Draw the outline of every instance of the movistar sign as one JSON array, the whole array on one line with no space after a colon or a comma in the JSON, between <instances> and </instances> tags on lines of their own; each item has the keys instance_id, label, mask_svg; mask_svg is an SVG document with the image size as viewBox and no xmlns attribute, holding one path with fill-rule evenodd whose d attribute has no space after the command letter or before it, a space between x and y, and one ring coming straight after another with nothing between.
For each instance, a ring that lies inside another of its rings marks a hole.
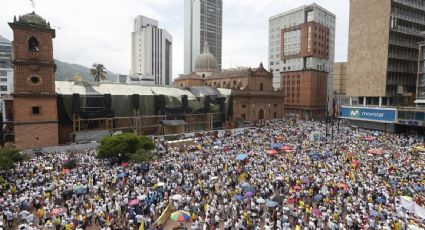
<instances>
[{"instance_id":1,"label":"movistar sign","mask_svg":"<svg viewBox=\"0 0 425 230\"><path fill-rule=\"evenodd\" d=\"M356 120L361 120L374 121L391 123L396 121L396 109L386 108L377 108L355 107L343 107L341 113L342 111L342 117L344 118Z\"/></svg>"}]
</instances>

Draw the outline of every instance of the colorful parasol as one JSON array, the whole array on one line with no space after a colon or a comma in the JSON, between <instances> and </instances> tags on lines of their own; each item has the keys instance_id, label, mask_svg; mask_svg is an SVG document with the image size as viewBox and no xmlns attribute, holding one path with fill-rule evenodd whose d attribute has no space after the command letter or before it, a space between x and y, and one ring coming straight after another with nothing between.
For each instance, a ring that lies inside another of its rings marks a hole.
<instances>
[{"instance_id":1,"label":"colorful parasol","mask_svg":"<svg viewBox=\"0 0 425 230\"><path fill-rule=\"evenodd\" d=\"M177 211L173 213L172 212L170 219L177 222L181 223L190 221L191 217L190 213L189 213L185 211Z\"/></svg>"}]
</instances>

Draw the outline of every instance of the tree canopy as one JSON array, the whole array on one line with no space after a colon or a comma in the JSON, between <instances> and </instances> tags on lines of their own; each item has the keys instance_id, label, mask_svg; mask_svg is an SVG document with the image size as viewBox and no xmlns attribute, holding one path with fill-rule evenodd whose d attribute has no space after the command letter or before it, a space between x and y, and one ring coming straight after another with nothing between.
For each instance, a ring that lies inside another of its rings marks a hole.
<instances>
[{"instance_id":1,"label":"tree canopy","mask_svg":"<svg viewBox=\"0 0 425 230\"><path fill-rule=\"evenodd\" d=\"M10 147L7 147L0 150L0 170L6 170L14 168L14 163L19 162L21 162L25 160L25 157L18 149Z\"/></svg>"},{"instance_id":2,"label":"tree canopy","mask_svg":"<svg viewBox=\"0 0 425 230\"><path fill-rule=\"evenodd\" d=\"M120 162L126 162L130 160L133 162L144 162L148 161L152 158L151 151L155 146L153 140L150 139L144 136L140 136L135 134L128 133L124 133L118 135L105 137L101 140L100 145L98 148L98 157L105 159L117 160Z\"/></svg>"},{"instance_id":3,"label":"tree canopy","mask_svg":"<svg viewBox=\"0 0 425 230\"><path fill-rule=\"evenodd\" d=\"M92 77L93 77L95 82L99 82L107 79L107 75L106 69L103 64L97 64L95 63L90 70L90 73Z\"/></svg>"}]
</instances>

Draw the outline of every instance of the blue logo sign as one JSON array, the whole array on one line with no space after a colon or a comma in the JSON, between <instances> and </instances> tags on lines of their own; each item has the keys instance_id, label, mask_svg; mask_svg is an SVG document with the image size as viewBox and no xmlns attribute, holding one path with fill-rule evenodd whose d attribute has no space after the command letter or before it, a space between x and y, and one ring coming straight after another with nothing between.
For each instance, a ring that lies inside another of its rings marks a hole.
<instances>
[{"instance_id":1,"label":"blue logo sign","mask_svg":"<svg viewBox=\"0 0 425 230\"><path fill-rule=\"evenodd\" d=\"M371 108L351 107L342 107L342 116L340 117L344 118L356 120L363 120L370 121L385 122L392 123L396 121L396 110L394 109L376 108Z\"/></svg>"}]
</instances>

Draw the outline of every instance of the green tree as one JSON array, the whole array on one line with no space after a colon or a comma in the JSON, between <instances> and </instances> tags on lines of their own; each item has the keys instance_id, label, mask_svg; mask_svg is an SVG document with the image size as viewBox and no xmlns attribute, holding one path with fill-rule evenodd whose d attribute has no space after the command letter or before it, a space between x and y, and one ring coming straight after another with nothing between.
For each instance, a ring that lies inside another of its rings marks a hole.
<instances>
[{"instance_id":1,"label":"green tree","mask_svg":"<svg viewBox=\"0 0 425 230\"><path fill-rule=\"evenodd\" d=\"M106 69L103 64L97 64L95 63L90 70L90 74L94 79L95 82L99 82L105 80L107 75Z\"/></svg>"},{"instance_id":2,"label":"green tree","mask_svg":"<svg viewBox=\"0 0 425 230\"><path fill-rule=\"evenodd\" d=\"M3 156L10 159L14 162L21 162L25 160L25 156L23 154L22 155L20 150L12 147L7 147L0 150L0 156Z\"/></svg>"},{"instance_id":3,"label":"green tree","mask_svg":"<svg viewBox=\"0 0 425 230\"><path fill-rule=\"evenodd\" d=\"M10 158L6 156L0 155L0 170L9 170L13 168L14 168L14 161Z\"/></svg>"},{"instance_id":4,"label":"green tree","mask_svg":"<svg viewBox=\"0 0 425 230\"><path fill-rule=\"evenodd\" d=\"M153 160L154 156L150 150L140 149L136 152L136 153L131 155L130 158L130 162L133 163L138 163L149 162Z\"/></svg>"},{"instance_id":5,"label":"green tree","mask_svg":"<svg viewBox=\"0 0 425 230\"><path fill-rule=\"evenodd\" d=\"M98 148L98 158L105 159L117 160L120 162L125 162L129 161L132 157L132 155L136 155L143 154L152 150L155 146L152 140L144 136L140 136L135 134L127 133L118 135L105 137L101 139L100 145ZM142 156L143 160L147 156ZM133 157L135 160L136 156ZM145 159L150 159L148 157Z\"/></svg>"}]
</instances>

